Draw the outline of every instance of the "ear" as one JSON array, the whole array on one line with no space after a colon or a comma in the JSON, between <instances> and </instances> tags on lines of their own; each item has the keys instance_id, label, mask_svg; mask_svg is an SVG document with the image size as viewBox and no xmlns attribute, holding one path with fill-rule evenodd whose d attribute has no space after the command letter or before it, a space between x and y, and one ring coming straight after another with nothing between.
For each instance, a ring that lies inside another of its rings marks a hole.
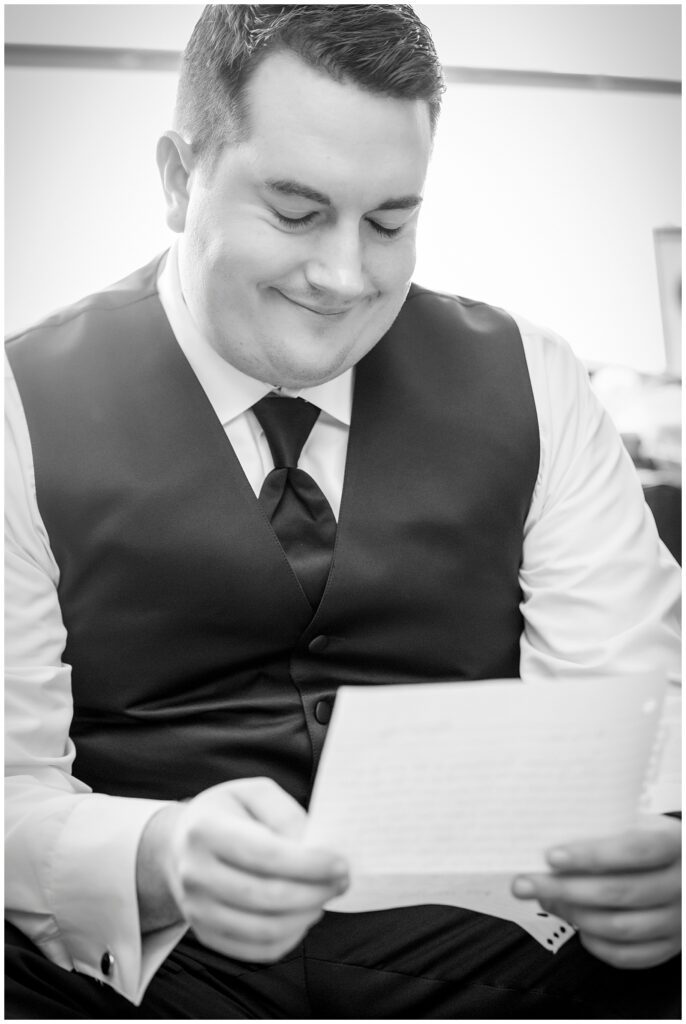
<instances>
[{"instance_id":1,"label":"ear","mask_svg":"<svg viewBox=\"0 0 686 1024\"><path fill-rule=\"evenodd\" d=\"M177 132L169 130L158 141L156 155L158 167L166 200L166 218L168 226L175 232L180 233L184 232L189 196L190 175L194 164L194 156L190 146Z\"/></svg>"}]
</instances>

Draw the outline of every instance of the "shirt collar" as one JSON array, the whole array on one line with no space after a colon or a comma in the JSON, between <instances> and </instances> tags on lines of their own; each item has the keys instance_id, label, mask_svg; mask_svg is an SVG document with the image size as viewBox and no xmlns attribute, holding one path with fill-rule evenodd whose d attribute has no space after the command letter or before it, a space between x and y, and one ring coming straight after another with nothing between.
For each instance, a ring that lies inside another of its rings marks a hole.
<instances>
[{"instance_id":1,"label":"shirt collar","mask_svg":"<svg viewBox=\"0 0 686 1024\"><path fill-rule=\"evenodd\" d=\"M198 379L221 422L225 424L242 414L259 400L274 389L271 385L248 376L223 359L203 336L192 317L183 297L178 270L177 244L173 243L158 276L157 284L160 300L177 341ZM332 380L316 386L299 390L283 389L283 393L310 401L332 417L349 426L351 418L353 379L352 368Z\"/></svg>"}]
</instances>

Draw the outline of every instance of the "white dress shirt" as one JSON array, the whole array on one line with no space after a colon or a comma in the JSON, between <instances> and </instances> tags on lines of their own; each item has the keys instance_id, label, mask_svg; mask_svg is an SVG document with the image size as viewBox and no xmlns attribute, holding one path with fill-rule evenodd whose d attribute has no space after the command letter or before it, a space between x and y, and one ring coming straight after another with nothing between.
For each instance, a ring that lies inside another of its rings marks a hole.
<instances>
[{"instance_id":1,"label":"white dress shirt","mask_svg":"<svg viewBox=\"0 0 686 1024\"><path fill-rule=\"evenodd\" d=\"M104 981L137 1004L156 969L186 929L177 925L141 939L135 887L136 852L141 832L162 802L95 794L70 774L75 751L69 733L72 710L69 667L61 661L66 637L57 595L59 573L37 505L30 439L16 384L8 367L6 403L6 756L9 778L6 797L6 896L9 916L53 961ZM587 374L561 338L518 317L540 428L540 469L525 527L520 577L524 629L521 640L521 676L554 680L591 672L599 677L658 670L678 676L680 569L660 542L633 466L612 424L588 385ZM250 407L273 388L233 369L201 337L183 301L173 247L158 281L160 298L175 336L204 389L256 494L273 464L266 439ZM297 392L323 409L303 449L299 465L317 480L337 516L341 499L354 376L351 370L331 382ZM110 975L104 977L100 961L106 951L112 955Z\"/></svg>"}]
</instances>

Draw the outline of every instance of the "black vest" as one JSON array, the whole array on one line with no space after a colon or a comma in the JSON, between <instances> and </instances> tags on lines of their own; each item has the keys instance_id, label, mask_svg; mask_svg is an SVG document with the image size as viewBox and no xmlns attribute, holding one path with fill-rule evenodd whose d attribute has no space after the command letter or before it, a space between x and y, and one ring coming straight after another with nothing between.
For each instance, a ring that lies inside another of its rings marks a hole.
<instances>
[{"instance_id":1,"label":"black vest","mask_svg":"<svg viewBox=\"0 0 686 1024\"><path fill-rule=\"evenodd\" d=\"M8 353L27 415L35 463L38 503L60 571L59 597L68 636L64 659L73 669L75 774L99 792L181 799L228 778L269 775L305 805L326 730L325 711L339 686L516 677L519 669L522 532L539 466L538 424L521 339L514 321L498 309L413 287L392 328L357 367L344 486L334 557L326 590L314 617L221 426L172 333L156 294L157 261L123 281L9 340Z\"/></svg>"}]
</instances>

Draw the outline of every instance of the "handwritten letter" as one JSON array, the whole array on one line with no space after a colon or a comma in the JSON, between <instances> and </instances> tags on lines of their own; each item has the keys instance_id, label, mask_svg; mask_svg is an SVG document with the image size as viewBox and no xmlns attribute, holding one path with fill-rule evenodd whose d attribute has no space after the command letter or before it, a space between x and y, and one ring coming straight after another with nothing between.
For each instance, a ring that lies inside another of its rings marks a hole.
<instances>
[{"instance_id":1,"label":"handwritten letter","mask_svg":"<svg viewBox=\"0 0 686 1024\"><path fill-rule=\"evenodd\" d=\"M546 870L543 852L560 841L619 832L635 820L649 767L665 688L663 679L630 678L555 682L492 681L391 686L344 687L339 690L311 802L306 842L335 849L349 858L352 874L350 891L330 903L329 909L340 911L367 910L426 903L447 903L516 921L553 952L574 933L560 920L542 915L537 903L518 901L508 889L517 872Z\"/></svg>"}]
</instances>

